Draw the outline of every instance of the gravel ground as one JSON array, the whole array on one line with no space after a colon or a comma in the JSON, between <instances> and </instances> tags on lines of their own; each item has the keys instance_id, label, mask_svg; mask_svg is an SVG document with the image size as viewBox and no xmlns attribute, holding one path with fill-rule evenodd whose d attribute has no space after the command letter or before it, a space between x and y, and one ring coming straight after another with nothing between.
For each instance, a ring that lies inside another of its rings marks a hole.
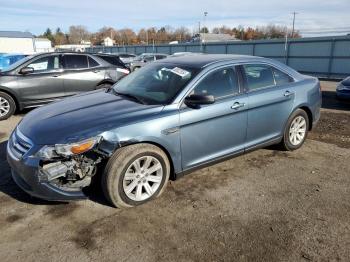
<instances>
[{"instance_id":1,"label":"gravel ground","mask_svg":"<svg viewBox=\"0 0 350 262\"><path fill-rule=\"evenodd\" d=\"M350 118L350 104L336 101L334 97L335 82L323 82L324 98L324 107L319 125L310 135L304 147L294 152L283 152L272 149L264 149L200 170L181 179L170 183L164 195L153 202L129 210L120 210L108 207L98 187L94 199L68 203L54 203L33 199L19 189L11 179L5 155L7 137L22 116L18 115L0 123L0 261L171 261L350 261Z\"/></svg>"}]
</instances>

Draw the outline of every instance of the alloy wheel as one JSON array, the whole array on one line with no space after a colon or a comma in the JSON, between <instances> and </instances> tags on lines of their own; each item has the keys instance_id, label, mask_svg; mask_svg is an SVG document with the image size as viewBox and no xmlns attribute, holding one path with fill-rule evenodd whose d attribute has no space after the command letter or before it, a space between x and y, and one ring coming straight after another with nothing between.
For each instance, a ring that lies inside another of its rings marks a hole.
<instances>
[{"instance_id":1,"label":"alloy wheel","mask_svg":"<svg viewBox=\"0 0 350 262\"><path fill-rule=\"evenodd\" d=\"M0 97L0 117L2 117L8 114L10 110L10 104L8 100L2 97Z\"/></svg>"},{"instance_id":2,"label":"alloy wheel","mask_svg":"<svg viewBox=\"0 0 350 262\"><path fill-rule=\"evenodd\" d=\"M290 143L294 146L298 146L301 142L302 143L305 137L307 127L307 123L304 117L299 115L293 120L290 126L289 133L289 139Z\"/></svg>"},{"instance_id":3,"label":"alloy wheel","mask_svg":"<svg viewBox=\"0 0 350 262\"><path fill-rule=\"evenodd\" d=\"M163 168L159 160L152 156L143 156L138 158L128 167L123 179L123 188L124 192L128 198L134 201L143 201L153 196L160 186L163 179Z\"/></svg>"}]
</instances>

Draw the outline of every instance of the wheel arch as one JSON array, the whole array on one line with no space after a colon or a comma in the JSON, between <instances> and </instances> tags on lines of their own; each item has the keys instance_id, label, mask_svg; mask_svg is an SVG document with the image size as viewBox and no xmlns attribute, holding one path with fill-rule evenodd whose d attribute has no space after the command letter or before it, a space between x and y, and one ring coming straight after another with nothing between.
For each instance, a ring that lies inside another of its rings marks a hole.
<instances>
[{"instance_id":1,"label":"wheel arch","mask_svg":"<svg viewBox=\"0 0 350 262\"><path fill-rule=\"evenodd\" d=\"M111 79L105 79L101 81L95 86L98 87L100 85L105 84L109 84L114 85L115 82Z\"/></svg>"},{"instance_id":2,"label":"wheel arch","mask_svg":"<svg viewBox=\"0 0 350 262\"><path fill-rule=\"evenodd\" d=\"M132 145L141 144L150 144L155 146L161 149L166 155L170 164L170 179L172 180L176 180L176 175L174 165L174 161L166 147L157 142L148 140L139 141L131 140L120 144L120 146L115 149L115 151L121 148Z\"/></svg>"},{"instance_id":3,"label":"wheel arch","mask_svg":"<svg viewBox=\"0 0 350 262\"><path fill-rule=\"evenodd\" d=\"M304 105L299 106L297 109L300 109L306 112L308 116L309 123L308 130L311 131L313 126L313 115L311 110L308 106Z\"/></svg>"},{"instance_id":4,"label":"wheel arch","mask_svg":"<svg viewBox=\"0 0 350 262\"><path fill-rule=\"evenodd\" d=\"M17 95L13 92L7 88L1 87L0 85L0 92L6 93L7 95L11 96L11 97L14 101L16 106L16 110L21 110L22 108Z\"/></svg>"}]
</instances>

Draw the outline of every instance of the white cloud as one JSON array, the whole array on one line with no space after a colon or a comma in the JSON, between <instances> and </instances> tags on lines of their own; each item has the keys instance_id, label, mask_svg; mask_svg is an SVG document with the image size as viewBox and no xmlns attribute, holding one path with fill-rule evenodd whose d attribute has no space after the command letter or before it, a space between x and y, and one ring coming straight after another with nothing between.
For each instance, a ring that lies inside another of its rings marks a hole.
<instances>
[{"instance_id":1,"label":"white cloud","mask_svg":"<svg viewBox=\"0 0 350 262\"><path fill-rule=\"evenodd\" d=\"M198 21L203 20L203 11L209 12L206 24L210 27L219 26L224 24L230 26L258 26L272 23L291 26L293 10L297 12L296 27L302 31L316 30L320 31L326 28L338 28L350 25L350 17L348 13L350 9L350 0L297 0L289 1L271 0L265 1L247 0L243 1L233 0L200 1L196 0L175 0L171 1L157 0L144 1L140 0L118 1L114 0L84 1L60 0L47 0L7 1L0 0L0 29L5 30L28 30L38 34L48 27L55 28L59 26L66 31L71 24L83 24L93 31L105 25L118 28L129 27L137 30L143 27L169 25L174 26L185 26L192 27L197 26Z\"/></svg>"}]
</instances>

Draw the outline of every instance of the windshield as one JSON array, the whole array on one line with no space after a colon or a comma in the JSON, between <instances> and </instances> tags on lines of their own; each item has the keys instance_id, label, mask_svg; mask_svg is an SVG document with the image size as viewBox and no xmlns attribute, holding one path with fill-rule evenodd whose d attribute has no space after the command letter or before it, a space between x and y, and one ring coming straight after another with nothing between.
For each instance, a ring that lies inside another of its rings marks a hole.
<instances>
[{"instance_id":1,"label":"windshield","mask_svg":"<svg viewBox=\"0 0 350 262\"><path fill-rule=\"evenodd\" d=\"M198 73L199 69L167 63L152 63L132 73L118 82L113 87L114 91L119 94L123 94L139 98L139 100L145 101L148 104L169 104L175 97Z\"/></svg>"},{"instance_id":2,"label":"windshield","mask_svg":"<svg viewBox=\"0 0 350 262\"><path fill-rule=\"evenodd\" d=\"M4 72L11 71L24 63L34 57L35 56L28 56L24 58L19 60L8 67L5 69L1 71Z\"/></svg>"}]
</instances>

